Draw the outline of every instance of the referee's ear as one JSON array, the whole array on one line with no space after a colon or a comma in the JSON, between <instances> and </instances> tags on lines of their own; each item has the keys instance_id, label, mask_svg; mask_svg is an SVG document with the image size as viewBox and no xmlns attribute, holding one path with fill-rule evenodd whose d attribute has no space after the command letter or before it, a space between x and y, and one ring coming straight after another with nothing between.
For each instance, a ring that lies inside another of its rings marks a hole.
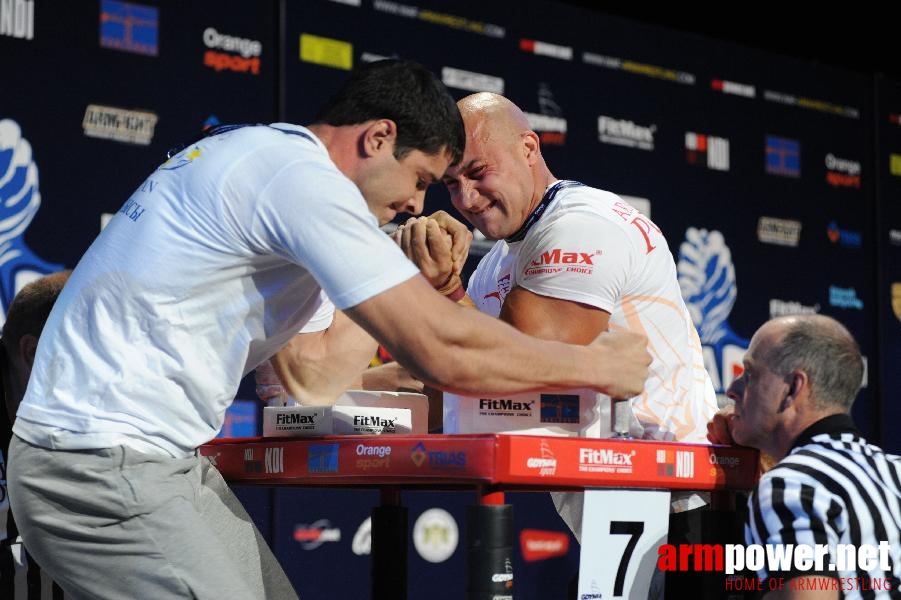
<instances>
[{"instance_id":1,"label":"referee's ear","mask_svg":"<svg viewBox=\"0 0 901 600\"><path fill-rule=\"evenodd\" d=\"M786 405L797 401L804 390L809 390L808 375L802 371L796 370L789 373L789 388L785 398Z\"/></svg>"}]
</instances>

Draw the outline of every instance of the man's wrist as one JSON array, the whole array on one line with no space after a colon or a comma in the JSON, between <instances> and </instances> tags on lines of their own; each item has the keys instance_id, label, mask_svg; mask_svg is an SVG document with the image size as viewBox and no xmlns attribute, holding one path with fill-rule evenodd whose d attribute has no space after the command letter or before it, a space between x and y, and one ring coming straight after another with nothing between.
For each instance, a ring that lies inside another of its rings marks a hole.
<instances>
[{"instance_id":1,"label":"man's wrist","mask_svg":"<svg viewBox=\"0 0 901 600\"><path fill-rule=\"evenodd\" d=\"M464 298L466 294L461 284L455 289L449 293L444 294L446 297L455 302L458 302Z\"/></svg>"}]
</instances>

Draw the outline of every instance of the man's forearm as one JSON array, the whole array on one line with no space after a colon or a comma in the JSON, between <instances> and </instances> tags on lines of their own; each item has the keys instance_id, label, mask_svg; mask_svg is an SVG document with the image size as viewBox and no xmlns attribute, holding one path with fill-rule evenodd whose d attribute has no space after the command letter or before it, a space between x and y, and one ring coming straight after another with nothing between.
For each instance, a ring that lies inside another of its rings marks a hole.
<instances>
[{"instance_id":1,"label":"man's forearm","mask_svg":"<svg viewBox=\"0 0 901 600\"><path fill-rule=\"evenodd\" d=\"M494 394L589 387L620 398L635 395L642 390L650 360L643 337L624 333L603 334L596 345L580 346L542 341L521 333L499 320L461 307L436 294L422 277L415 277L348 310L347 314L380 340L398 361L405 365L420 379L439 388L464 394Z\"/></svg>"},{"instance_id":2,"label":"man's forearm","mask_svg":"<svg viewBox=\"0 0 901 600\"><path fill-rule=\"evenodd\" d=\"M361 378L377 348L377 343L361 328L340 312L336 312L332 325L326 331L309 334L299 334L272 358L273 365L288 394L302 404L332 404L345 389L361 386Z\"/></svg>"}]
</instances>

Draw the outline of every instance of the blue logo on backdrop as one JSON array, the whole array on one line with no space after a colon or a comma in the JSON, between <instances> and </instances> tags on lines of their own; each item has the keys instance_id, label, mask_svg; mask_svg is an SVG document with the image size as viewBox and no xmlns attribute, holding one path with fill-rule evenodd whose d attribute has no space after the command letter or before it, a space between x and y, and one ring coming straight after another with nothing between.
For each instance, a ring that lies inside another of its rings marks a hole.
<instances>
[{"instance_id":1,"label":"blue logo on backdrop","mask_svg":"<svg viewBox=\"0 0 901 600\"><path fill-rule=\"evenodd\" d=\"M860 231L841 229L835 221L831 221L827 226L827 236L831 243L840 245L844 247L855 248L860 248L862 245L862 234Z\"/></svg>"},{"instance_id":2,"label":"blue logo on backdrop","mask_svg":"<svg viewBox=\"0 0 901 600\"><path fill-rule=\"evenodd\" d=\"M700 336L705 367L718 394L723 394L733 380L742 373L742 359L749 342L735 333L727 321L737 297L735 270L731 258L731 253L720 232L689 227L686 232L686 240L681 244L677 268L678 279L683 297Z\"/></svg>"},{"instance_id":3,"label":"blue logo on backdrop","mask_svg":"<svg viewBox=\"0 0 901 600\"><path fill-rule=\"evenodd\" d=\"M64 266L47 262L38 257L25 243L24 234L40 207L41 198L39 190L38 169L33 159L31 145L22 137L19 125L11 119L0 119L0 292L2 304L1 325L5 318L6 312L16 292L30 282L46 274L61 270Z\"/></svg>"},{"instance_id":4,"label":"blue logo on backdrop","mask_svg":"<svg viewBox=\"0 0 901 600\"><path fill-rule=\"evenodd\" d=\"M100 13L100 46L106 48L145 55L158 56L158 43L159 9L153 6L113 0L101 0Z\"/></svg>"},{"instance_id":5,"label":"blue logo on backdrop","mask_svg":"<svg viewBox=\"0 0 901 600\"><path fill-rule=\"evenodd\" d=\"M829 303L831 306L848 309L862 310L864 305L862 301L858 296L856 288L850 287L846 288L833 285L829 285Z\"/></svg>"},{"instance_id":6,"label":"blue logo on backdrop","mask_svg":"<svg viewBox=\"0 0 901 600\"><path fill-rule=\"evenodd\" d=\"M767 135L765 140L766 146L766 152L765 169L767 173L795 178L800 177L801 168L800 157L800 142L796 140Z\"/></svg>"}]
</instances>

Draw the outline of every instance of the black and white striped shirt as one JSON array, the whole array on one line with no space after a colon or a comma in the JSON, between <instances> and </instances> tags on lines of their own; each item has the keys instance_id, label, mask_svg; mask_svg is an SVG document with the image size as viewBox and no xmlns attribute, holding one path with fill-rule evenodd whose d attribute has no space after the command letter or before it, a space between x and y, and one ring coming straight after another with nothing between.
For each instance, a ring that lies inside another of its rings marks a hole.
<instances>
[{"instance_id":1,"label":"black and white striped shirt","mask_svg":"<svg viewBox=\"0 0 901 600\"><path fill-rule=\"evenodd\" d=\"M0 395L0 600L63 600L63 591L45 572L41 570L24 548L10 511L6 483L6 464L4 459L7 454L11 430L2 392ZM0 388L3 388L2 366L0 366Z\"/></svg>"},{"instance_id":2,"label":"black and white striped shirt","mask_svg":"<svg viewBox=\"0 0 901 600\"><path fill-rule=\"evenodd\" d=\"M839 580L844 598L901 598L901 457L888 454L862 439L849 415L833 415L816 422L799 436L789 454L773 468L764 474L749 499L749 521L745 529L747 544L828 545L829 553L821 571L794 569L768 571L766 563L757 575L766 581L772 577L823 576ZM858 565L855 569L829 570L829 564L836 564L837 544L869 545L877 549L881 541L889 544L888 569L874 568L867 571ZM873 581L878 579L880 583L874 590Z\"/></svg>"}]
</instances>

